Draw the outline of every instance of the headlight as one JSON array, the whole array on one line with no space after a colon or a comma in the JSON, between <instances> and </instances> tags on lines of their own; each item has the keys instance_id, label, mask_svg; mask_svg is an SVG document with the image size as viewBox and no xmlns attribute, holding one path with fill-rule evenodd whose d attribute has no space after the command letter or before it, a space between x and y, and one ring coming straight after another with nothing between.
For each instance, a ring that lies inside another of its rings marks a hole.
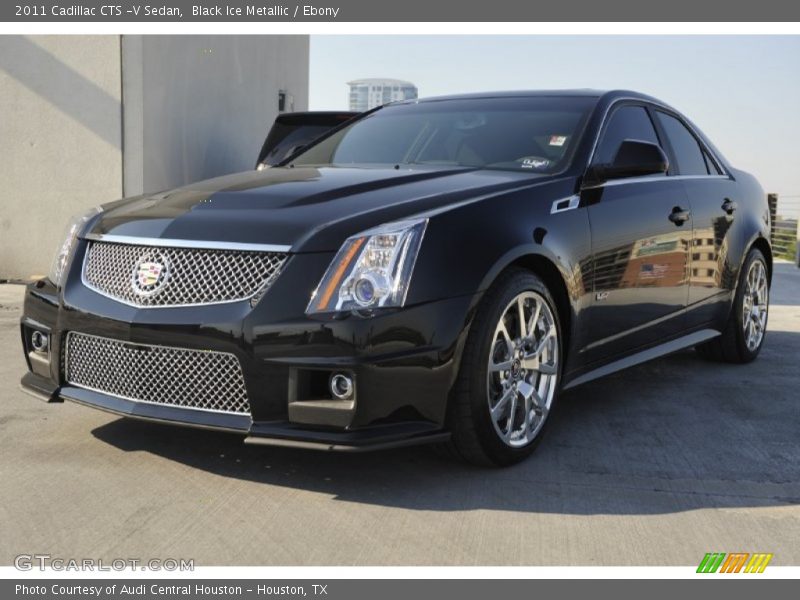
<instances>
[{"instance_id":1,"label":"headlight","mask_svg":"<svg viewBox=\"0 0 800 600\"><path fill-rule=\"evenodd\" d=\"M66 228L63 240L53 260L50 270L49 277L52 282L58 286L62 286L62 279L72 251L75 241L86 223L103 210L98 207L83 215L73 217Z\"/></svg>"},{"instance_id":2,"label":"headlight","mask_svg":"<svg viewBox=\"0 0 800 600\"><path fill-rule=\"evenodd\" d=\"M329 267L313 295L306 312L310 314L344 311L361 311L376 308L400 307L404 304L414 266L427 223L427 219L416 219L385 224L347 239Z\"/></svg>"}]
</instances>

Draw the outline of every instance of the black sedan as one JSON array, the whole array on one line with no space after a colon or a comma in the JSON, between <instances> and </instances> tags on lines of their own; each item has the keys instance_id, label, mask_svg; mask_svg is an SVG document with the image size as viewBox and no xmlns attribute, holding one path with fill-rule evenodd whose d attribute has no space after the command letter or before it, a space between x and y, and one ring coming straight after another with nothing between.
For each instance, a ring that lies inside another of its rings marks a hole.
<instances>
[{"instance_id":1,"label":"black sedan","mask_svg":"<svg viewBox=\"0 0 800 600\"><path fill-rule=\"evenodd\" d=\"M766 196L754 177L734 168L687 118L658 100L631 91L494 92L393 104L358 117L275 168L242 173L104 205L72 221L49 276L28 286L20 332L30 372L23 377L24 388L52 402L65 399L130 417L239 432L247 442L349 452L437 441L473 463L506 465L528 456L541 438L561 390L692 345L705 357L739 363L753 361L764 343L772 262Z\"/></svg>"}]
</instances>

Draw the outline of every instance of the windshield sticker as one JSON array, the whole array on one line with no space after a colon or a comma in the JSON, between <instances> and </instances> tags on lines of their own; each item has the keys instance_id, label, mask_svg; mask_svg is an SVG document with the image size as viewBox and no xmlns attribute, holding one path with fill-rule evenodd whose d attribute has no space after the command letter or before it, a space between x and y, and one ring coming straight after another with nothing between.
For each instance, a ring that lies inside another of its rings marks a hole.
<instances>
[{"instance_id":1,"label":"windshield sticker","mask_svg":"<svg viewBox=\"0 0 800 600\"><path fill-rule=\"evenodd\" d=\"M546 167L550 164L550 160L536 157L527 157L520 160L522 161L521 167L527 169L541 169Z\"/></svg>"},{"instance_id":2,"label":"windshield sticker","mask_svg":"<svg viewBox=\"0 0 800 600\"><path fill-rule=\"evenodd\" d=\"M568 136L560 135L553 135L550 137L549 146L555 146L559 147L563 146L566 142Z\"/></svg>"}]
</instances>

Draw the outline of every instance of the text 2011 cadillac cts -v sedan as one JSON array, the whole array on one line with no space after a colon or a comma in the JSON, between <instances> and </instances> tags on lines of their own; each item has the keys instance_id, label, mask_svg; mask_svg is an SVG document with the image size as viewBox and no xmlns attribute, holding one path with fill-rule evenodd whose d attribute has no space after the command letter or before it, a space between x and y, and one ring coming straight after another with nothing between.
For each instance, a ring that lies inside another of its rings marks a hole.
<instances>
[{"instance_id":1,"label":"text 2011 cadillac cts -v sedan","mask_svg":"<svg viewBox=\"0 0 800 600\"><path fill-rule=\"evenodd\" d=\"M22 386L51 401L66 399L125 416L239 432L246 442L350 451L438 441L473 463L508 465L529 455L541 438L561 390L691 345L706 357L741 363L755 359L765 339L772 262L767 198L753 176L735 169L687 118L660 101L631 91L486 93L392 104L365 114L336 129L275 169L233 175L104 205L72 221L49 276L28 286L20 331L29 368Z\"/></svg>"}]
</instances>

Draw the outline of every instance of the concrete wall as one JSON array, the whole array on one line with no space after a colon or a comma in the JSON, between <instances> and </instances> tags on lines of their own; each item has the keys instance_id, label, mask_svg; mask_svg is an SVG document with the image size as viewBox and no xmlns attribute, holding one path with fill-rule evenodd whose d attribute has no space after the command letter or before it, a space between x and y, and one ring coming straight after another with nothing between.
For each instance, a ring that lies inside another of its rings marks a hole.
<instances>
[{"instance_id":1,"label":"concrete wall","mask_svg":"<svg viewBox=\"0 0 800 600\"><path fill-rule=\"evenodd\" d=\"M268 130L278 113L278 90L286 90L294 99L294 110L307 110L308 94L309 36L182 36L124 36L122 46L123 67L125 195L156 191L214 176L253 168L259 150Z\"/></svg>"},{"instance_id":2,"label":"concrete wall","mask_svg":"<svg viewBox=\"0 0 800 600\"><path fill-rule=\"evenodd\" d=\"M117 198L122 192L120 97L120 36L51 36L40 37L0 36L0 278L25 278L46 273L69 217L94 205Z\"/></svg>"},{"instance_id":3,"label":"concrete wall","mask_svg":"<svg viewBox=\"0 0 800 600\"><path fill-rule=\"evenodd\" d=\"M278 92L281 88L294 97L293 110L307 110L309 36L62 36L46 37L0 36L0 279L24 279L46 273L69 216L125 195L154 191L226 173L253 168L260 146L278 110Z\"/></svg>"}]
</instances>

